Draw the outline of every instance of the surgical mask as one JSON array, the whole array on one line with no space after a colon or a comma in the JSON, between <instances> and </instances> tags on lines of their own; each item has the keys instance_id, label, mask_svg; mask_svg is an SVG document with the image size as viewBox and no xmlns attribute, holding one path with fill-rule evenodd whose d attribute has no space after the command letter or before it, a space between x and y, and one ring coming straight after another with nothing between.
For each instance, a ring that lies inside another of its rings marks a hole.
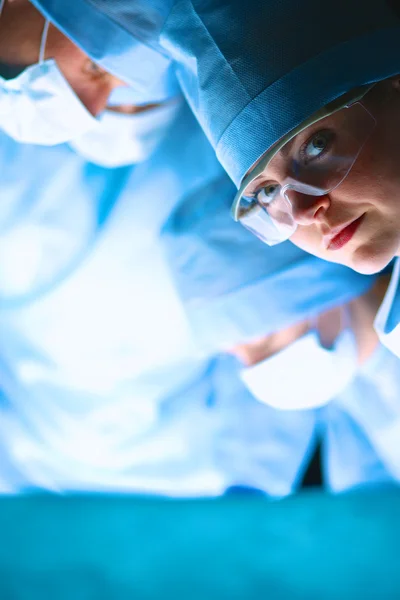
<instances>
[{"instance_id":1,"label":"surgical mask","mask_svg":"<svg viewBox=\"0 0 400 600\"><path fill-rule=\"evenodd\" d=\"M39 62L27 68L15 78L9 80L0 76L0 128L8 135L18 142L42 145L54 145L65 142L79 135L97 125L97 121L88 111L79 99L61 73L54 60L44 60L45 45L50 22L46 21L42 37L39 54Z\"/></svg>"},{"instance_id":2,"label":"surgical mask","mask_svg":"<svg viewBox=\"0 0 400 600\"><path fill-rule=\"evenodd\" d=\"M357 371L357 350L353 334L349 329L345 329L337 338L332 349L325 349L320 344L317 332L312 331L300 338L277 354L251 367L242 370L241 377L248 390L260 401L278 409L310 409L323 406L338 395L353 379Z\"/></svg>"},{"instance_id":3,"label":"surgical mask","mask_svg":"<svg viewBox=\"0 0 400 600\"><path fill-rule=\"evenodd\" d=\"M145 161L155 150L164 137L181 104L179 101L173 101L163 105L131 115L109 111L105 111L99 119L99 127L75 139L70 142L71 147L88 161L104 167L116 167L139 163Z\"/></svg>"}]
</instances>

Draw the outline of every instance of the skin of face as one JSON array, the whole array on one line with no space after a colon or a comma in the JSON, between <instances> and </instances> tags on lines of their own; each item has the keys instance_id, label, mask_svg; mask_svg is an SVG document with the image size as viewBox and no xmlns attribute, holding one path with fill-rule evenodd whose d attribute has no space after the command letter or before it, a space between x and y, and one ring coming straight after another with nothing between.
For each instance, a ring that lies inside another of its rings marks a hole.
<instances>
[{"instance_id":1,"label":"skin of face","mask_svg":"<svg viewBox=\"0 0 400 600\"><path fill-rule=\"evenodd\" d=\"M296 231L290 239L297 246L323 259L345 265L363 274L376 273L385 267L393 257L399 254L400 243L400 76L378 83L361 101L377 122L348 175L338 187L324 196L294 196L299 200L292 203L294 218L298 226ZM326 249L326 238L335 234L331 232L361 217L360 225L350 241L339 249ZM320 122L321 129L338 126L342 115L337 113ZM266 172L265 181L273 181L278 177L276 171ZM315 125L309 128L311 134L318 130ZM273 163L279 165L280 156ZM307 137L307 129L301 135Z\"/></svg>"},{"instance_id":2,"label":"skin of face","mask_svg":"<svg viewBox=\"0 0 400 600\"><path fill-rule=\"evenodd\" d=\"M46 44L45 53L45 59L53 58L64 76L81 101L92 115L97 115L105 109L110 95L113 89L125 83L93 63L87 55L50 23ZM27 0L7 0L0 18L0 62L11 65L27 66L37 63L41 38L45 21L40 12Z\"/></svg>"}]
</instances>

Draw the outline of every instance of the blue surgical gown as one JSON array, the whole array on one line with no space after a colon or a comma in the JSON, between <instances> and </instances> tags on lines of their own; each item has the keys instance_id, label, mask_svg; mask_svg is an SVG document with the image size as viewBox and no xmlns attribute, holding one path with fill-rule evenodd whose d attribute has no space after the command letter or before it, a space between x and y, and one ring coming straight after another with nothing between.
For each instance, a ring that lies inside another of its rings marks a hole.
<instances>
[{"instance_id":1,"label":"blue surgical gown","mask_svg":"<svg viewBox=\"0 0 400 600\"><path fill-rule=\"evenodd\" d=\"M293 491L313 437L315 414L281 414L257 403L241 385L234 360L201 347L174 284L159 234L175 205L183 199L212 189L223 173L209 144L188 109L184 106L163 142L149 161L136 166L109 170L87 163L65 144L52 148L19 145L2 134L0 148L2 167L2 200L0 216L0 488L4 493L39 488L54 490L105 490L191 496L218 494L233 486L255 487L275 496Z\"/></svg>"}]
</instances>

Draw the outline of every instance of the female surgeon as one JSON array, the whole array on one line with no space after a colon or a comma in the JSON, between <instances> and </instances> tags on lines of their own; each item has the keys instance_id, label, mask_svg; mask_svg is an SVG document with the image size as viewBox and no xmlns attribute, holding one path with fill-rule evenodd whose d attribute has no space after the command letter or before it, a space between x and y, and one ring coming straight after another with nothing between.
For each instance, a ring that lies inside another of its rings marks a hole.
<instances>
[{"instance_id":1,"label":"female surgeon","mask_svg":"<svg viewBox=\"0 0 400 600\"><path fill-rule=\"evenodd\" d=\"M239 189L232 209L235 218L270 245L287 239L321 258L346 265L362 273L374 273L383 269L400 251L400 180L399 176L400 80L400 7L398 0L333 0L306 0L300 3L290 0L251 0L247 2L219 0L167 0L161 5L154 1L124 3L111 11L108 0L93 0L93 15L106 13L130 31L143 36L162 52L167 52L176 61L178 78L190 104L217 153L219 159ZM399 268L394 270L392 283L377 317L376 328L383 343L400 356L400 327Z\"/></svg>"}]
</instances>

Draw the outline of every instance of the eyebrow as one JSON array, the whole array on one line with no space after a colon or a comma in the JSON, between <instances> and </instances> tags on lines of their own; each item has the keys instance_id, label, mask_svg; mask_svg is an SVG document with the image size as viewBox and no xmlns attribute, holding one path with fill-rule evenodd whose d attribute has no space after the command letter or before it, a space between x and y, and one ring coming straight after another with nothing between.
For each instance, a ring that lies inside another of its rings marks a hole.
<instances>
[{"instance_id":1,"label":"eyebrow","mask_svg":"<svg viewBox=\"0 0 400 600\"><path fill-rule=\"evenodd\" d=\"M295 136L284 145L279 151L286 159L291 150L293 145L294 144L298 134Z\"/></svg>"}]
</instances>

